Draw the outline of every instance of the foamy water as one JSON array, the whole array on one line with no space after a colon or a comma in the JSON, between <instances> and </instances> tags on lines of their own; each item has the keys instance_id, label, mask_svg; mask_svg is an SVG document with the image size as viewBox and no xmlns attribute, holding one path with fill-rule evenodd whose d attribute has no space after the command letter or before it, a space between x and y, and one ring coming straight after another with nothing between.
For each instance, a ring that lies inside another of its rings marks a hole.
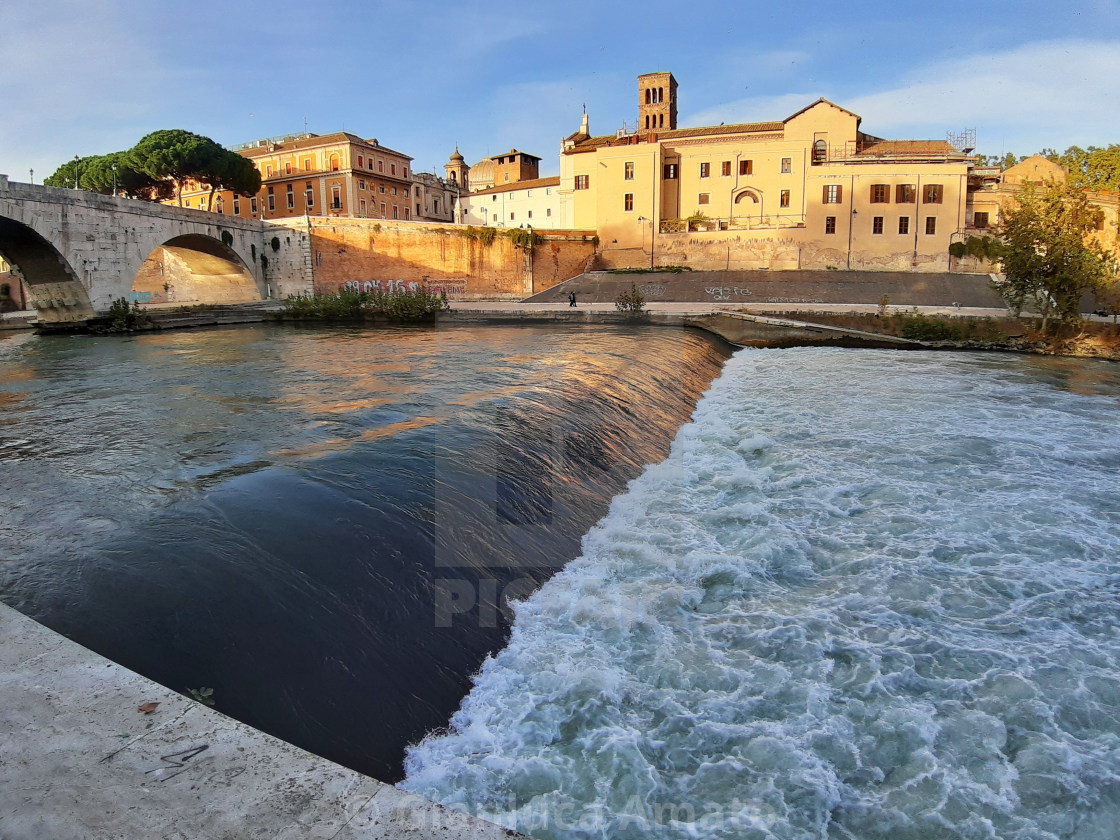
<instances>
[{"instance_id":1,"label":"foamy water","mask_svg":"<svg viewBox=\"0 0 1120 840\"><path fill-rule=\"evenodd\" d=\"M1120 374L1105 365L976 355L805 349L738 352L676 437L669 459L646 470L583 540L583 554L518 608L510 645L486 663L449 729L410 749L402 787L543 838L1116 838L1120 826Z\"/></svg>"}]
</instances>

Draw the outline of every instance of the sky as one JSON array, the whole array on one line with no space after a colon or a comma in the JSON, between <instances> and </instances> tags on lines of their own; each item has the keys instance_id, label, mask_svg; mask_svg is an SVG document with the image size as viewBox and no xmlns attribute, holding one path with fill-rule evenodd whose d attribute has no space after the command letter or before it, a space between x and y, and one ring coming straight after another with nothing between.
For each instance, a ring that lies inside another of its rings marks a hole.
<instances>
[{"instance_id":1,"label":"sky","mask_svg":"<svg viewBox=\"0 0 1120 840\"><path fill-rule=\"evenodd\" d=\"M322 134L346 130L412 156L414 171L442 171L456 144L469 163L515 148L541 156L541 176L558 174L559 140L577 129L586 106L592 134L609 134L638 118L637 75L670 70L678 81L679 127L783 119L822 96L862 116L862 130L887 139L944 139L948 132L976 129L978 152L991 155L1120 143L1120 0L921 2L875 0L702 3L617 0L499 3L474 0L304 0L13 0L0 3L0 173L38 183L68 159L126 149L154 129L184 128L228 145L306 131Z\"/></svg>"}]
</instances>

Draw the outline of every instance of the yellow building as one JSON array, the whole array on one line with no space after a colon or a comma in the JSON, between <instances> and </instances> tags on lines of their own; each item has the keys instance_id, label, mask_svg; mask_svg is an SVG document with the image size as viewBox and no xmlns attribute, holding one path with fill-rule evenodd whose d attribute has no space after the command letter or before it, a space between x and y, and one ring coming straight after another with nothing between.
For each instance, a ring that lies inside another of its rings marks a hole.
<instances>
[{"instance_id":1,"label":"yellow building","mask_svg":"<svg viewBox=\"0 0 1120 840\"><path fill-rule=\"evenodd\" d=\"M945 271L951 239L964 229L969 167L975 159L944 141L889 141L860 131L861 117L822 98L783 120L682 129L677 126L677 82L669 72L640 75L637 130L624 129L610 135L590 136L586 114L580 130L562 141L560 195L571 203L572 228L598 230L605 265L677 264L699 269L817 268Z\"/></svg>"},{"instance_id":2,"label":"yellow building","mask_svg":"<svg viewBox=\"0 0 1120 840\"><path fill-rule=\"evenodd\" d=\"M209 188L195 183L185 185L182 195L184 206L243 217L271 219L308 215L410 220L414 187L410 175L411 157L378 144L377 138L366 140L344 131L323 136L308 134L260 140L233 149L251 160L262 175L262 187L256 196L247 198L227 191L217 191L211 200Z\"/></svg>"}]
</instances>

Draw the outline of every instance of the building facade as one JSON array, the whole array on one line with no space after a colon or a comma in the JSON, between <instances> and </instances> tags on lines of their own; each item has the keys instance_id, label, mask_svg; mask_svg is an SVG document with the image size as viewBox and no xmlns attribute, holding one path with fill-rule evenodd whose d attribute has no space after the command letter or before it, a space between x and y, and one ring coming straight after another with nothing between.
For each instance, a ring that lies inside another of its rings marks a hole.
<instances>
[{"instance_id":1,"label":"building facade","mask_svg":"<svg viewBox=\"0 0 1120 840\"><path fill-rule=\"evenodd\" d=\"M561 201L559 176L498 185L487 189L461 194L458 198L456 219L463 224L499 227L533 228L537 230L556 229L571 229L570 214L564 213L568 203Z\"/></svg>"},{"instance_id":2,"label":"building facade","mask_svg":"<svg viewBox=\"0 0 1120 840\"><path fill-rule=\"evenodd\" d=\"M592 137L585 113L581 129L562 141L560 198L571 202L572 228L597 230L605 266L682 264L697 268L799 268L945 270L949 241L964 228L969 169L974 159L943 141L889 141L862 132L859 116L822 98L783 120L683 129L677 127L677 83L670 72L640 75L638 130Z\"/></svg>"},{"instance_id":3,"label":"building facade","mask_svg":"<svg viewBox=\"0 0 1120 840\"><path fill-rule=\"evenodd\" d=\"M417 220L450 223L455 221L456 202L459 192L457 184L451 183L431 173L414 173L412 190L413 198L413 208L412 219Z\"/></svg>"},{"instance_id":4,"label":"building facade","mask_svg":"<svg viewBox=\"0 0 1120 840\"><path fill-rule=\"evenodd\" d=\"M252 160L262 177L261 190L253 197L238 196L228 191L216 191L211 199L209 188L196 183L185 183L182 196L184 206L247 218L275 219L306 215L408 220L412 218L413 192L410 156L380 145L376 138L367 140L345 132L323 135L307 134L260 140L233 149Z\"/></svg>"}]
</instances>

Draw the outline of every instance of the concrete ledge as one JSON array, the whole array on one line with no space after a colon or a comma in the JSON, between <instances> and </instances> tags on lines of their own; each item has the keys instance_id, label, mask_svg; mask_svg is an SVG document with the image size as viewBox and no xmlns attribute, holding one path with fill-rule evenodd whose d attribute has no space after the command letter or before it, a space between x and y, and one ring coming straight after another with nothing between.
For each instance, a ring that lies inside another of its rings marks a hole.
<instances>
[{"instance_id":1,"label":"concrete ledge","mask_svg":"<svg viewBox=\"0 0 1120 840\"><path fill-rule=\"evenodd\" d=\"M519 835L443 807L332 763L244 725L115 664L0 604L0 796L0 836L4 840L178 838L267 838L273 840L304 838L388 838L497 840ZM145 703L159 703L150 715L138 710Z\"/></svg>"}]
</instances>

